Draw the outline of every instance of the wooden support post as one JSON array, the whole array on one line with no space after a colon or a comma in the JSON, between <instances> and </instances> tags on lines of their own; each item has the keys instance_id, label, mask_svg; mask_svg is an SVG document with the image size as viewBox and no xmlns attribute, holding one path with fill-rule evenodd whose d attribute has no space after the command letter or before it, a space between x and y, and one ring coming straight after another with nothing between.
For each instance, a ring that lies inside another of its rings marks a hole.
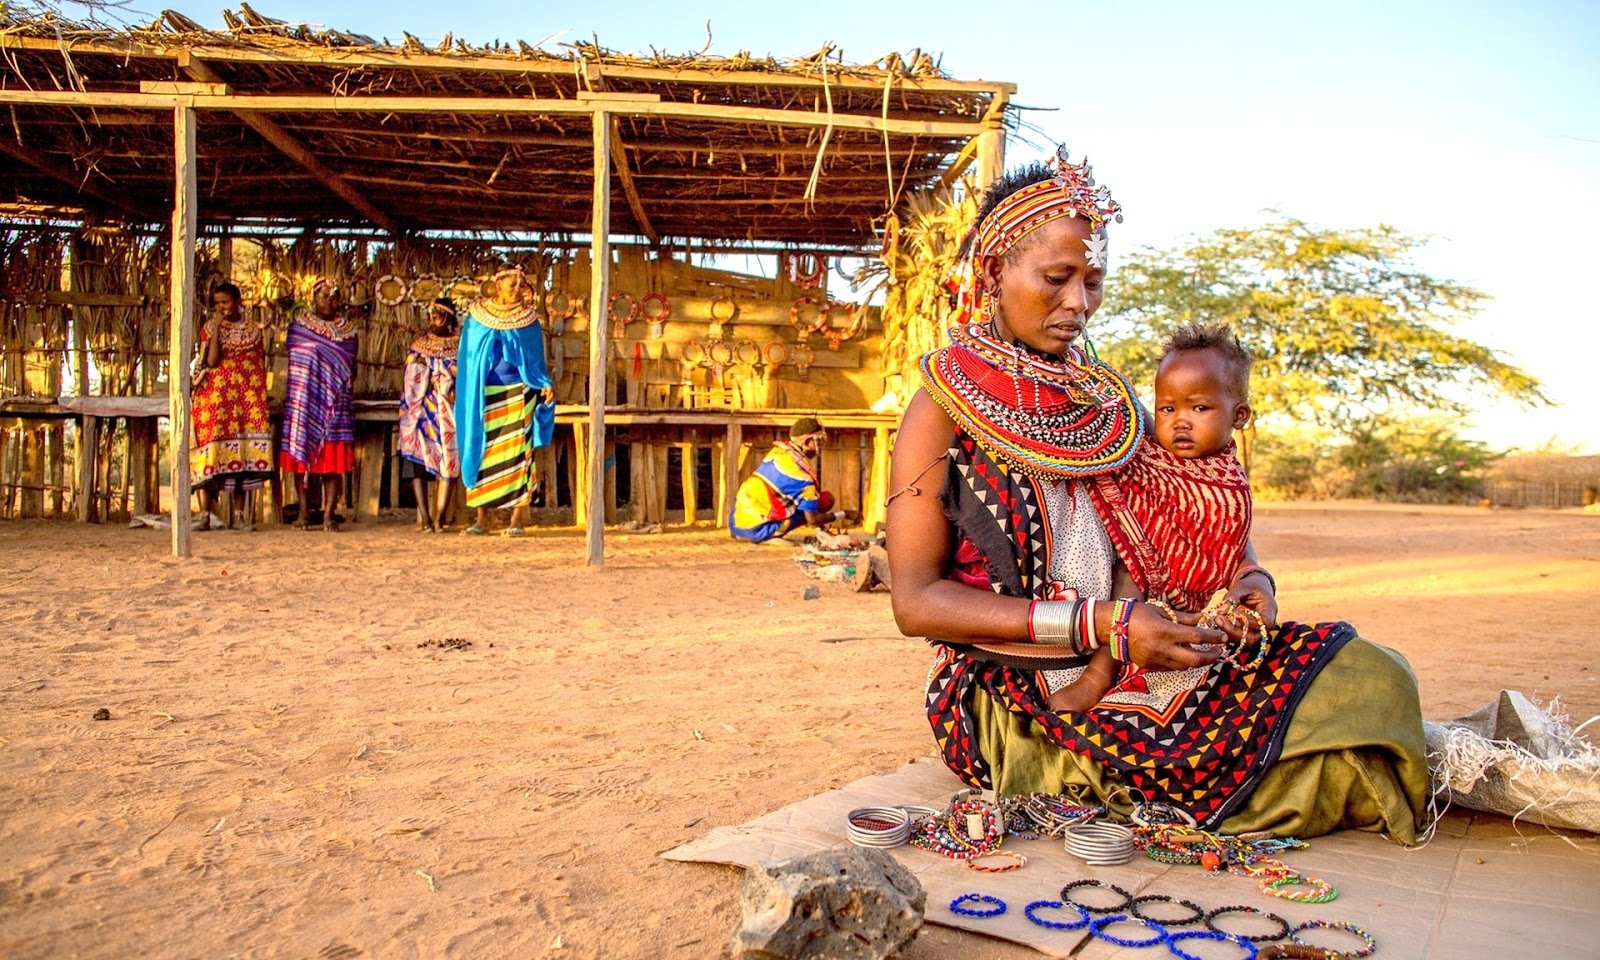
<instances>
[{"instance_id":1,"label":"wooden support post","mask_svg":"<svg viewBox=\"0 0 1600 960\"><path fill-rule=\"evenodd\" d=\"M684 523L691 526L697 522L698 505L697 498L697 446L693 443L684 443L679 446L681 455L680 472L682 492Z\"/></svg>"},{"instance_id":2,"label":"wooden support post","mask_svg":"<svg viewBox=\"0 0 1600 960\"><path fill-rule=\"evenodd\" d=\"M886 520L886 501L888 493L890 458L889 427L881 426L875 429L872 457L863 509L863 528L869 532L875 532L878 525Z\"/></svg>"},{"instance_id":3,"label":"wooden support post","mask_svg":"<svg viewBox=\"0 0 1600 960\"><path fill-rule=\"evenodd\" d=\"M590 448L587 439L588 425L582 422L574 422L572 426L573 436L573 454L569 466L569 480L573 503L574 519L579 528L586 528L590 521L589 512L589 487L591 475L589 469Z\"/></svg>"},{"instance_id":4,"label":"wooden support post","mask_svg":"<svg viewBox=\"0 0 1600 960\"><path fill-rule=\"evenodd\" d=\"M132 472L132 512L136 514L157 511L158 484L155 460L158 456L158 425L155 417L129 417L127 421L128 437L128 451Z\"/></svg>"},{"instance_id":5,"label":"wooden support post","mask_svg":"<svg viewBox=\"0 0 1600 960\"><path fill-rule=\"evenodd\" d=\"M839 484L835 493L837 509L860 511L865 478L863 468L862 435L859 431L840 431L836 448L836 456L839 463Z\"/></svg>"},{"instance_id":6,"label":"wooden support post","mask_svg":"<svg viewBox=\"0 0 1600 960\"><path fill-rule=\"evenodd\" d=\"M604 446L604 482L603 486L604 502L604 522L609 525L617 522L616 458L617 443L607 440Z\"/></svg>"},{"instance_id":7,"label":"wooden support post","mask_svg":"<svg viewBox=\"0 0 1600 960\"><path fill-rule=\"evenodd\" d=\"M978 136L976 186L979 194L1003 175L1005 160L1005 134L1003 129L993 129Z\"/></svg>"},{"instance_id":8,"label":"wooden support post","mask_svg":"<svg viewBox=\"0 0 1600 960\"><path fill-rule=\"evenodd\" d=\"M22 453L23 459L22 491L20 516L25 519L35 519L44 517L44 487L46 483L44 448L42 430L35 421L24 421Z\"/></svg>"},{"instance_id":9,"label":"wooden support post","mask_svg":"<svg viewBox=\"0 0 1600 960\"><path fill-rule=\"evenodd\" d=\"M172 545L174 557L185 558L191 555L189 459L191 419L191 385L188 365L193 348L195 285L194 266L197 225L196 140L196 110L185 103L174 109L175 175L170 280L169 376Z\"/></svg>"},{"instance_id":10,"label":"wooden support post","mask_svg":"<svg viewBox=\"0 0 1600 960\"><path fill-rule=\"evenodd\" d=\"M364 519L376 520L380 517L383 482L383 470L386 457L386 430L368 430L358 433L357 443L358 451L357 473L359 485L359 494L350 496L352 517L357 521Z\"/></svg>"},{"instance_id":11,"label":"wooden support post","mask_svg":"<svg viewBox=\"0 0 1600 960\"><path fill-rule=\"evenodd\" d=\"M739 485L741 481L740 466L743 444L742 425L735 421L727 425L722 451L722 460L719 466L720 478L717 501L718 526L726 526L735 504Z\"/></svg>"},{"instance_id":12,"label":"wooden support post","mask_svg":"<svg viewBox=\"0 0 1600 960\"><path fill-rule=\"evenodd\" d=\"M632 443L629 447L630 505L630 519L642 523L644 522L644 492L646 488L645 471L645 462L648 448L642 443Z\"/></svg>"},{"instance_id":13,"label":"wooden support post","mask_svg":"<svg viewBox=\"0 0 1600 960\"><path fill-rule=\"evenodd\" d=\"M589 317L589 401L587 487L596 495L586 503L587 563L592 566L603 565L603 527L605 516L604 412L610 349L608 333L609 272L611 257L609 238L610 220L610 113L598 109L592 116L593 160L593 185L591 225Z\"/></svg>"},{"instance_id":14,"label":"wooden support post","mask_svg":"<svg viewBox=\"0 0 1600 960\"><path fill-rule=\"evenodd\" d=\"M52 519L61 520L64 516L67 487L66 472L64 465L64 424L58 421L50 425L47 432L48 484L51 488L49 492L50 512Z\"/></svg>"},{"instance_id":15,"label":"wooden support post","mask_svg":"<svg viewBox=\"0 0 1600 960\"><path fill-rule=\"evenodd\" d=\"M81 418L76 447L77 491L76 511L79 522L97 522L98 518L95 500L95 461L98 448L99 417L85 414Z\"/></svg>"}]
</instances>

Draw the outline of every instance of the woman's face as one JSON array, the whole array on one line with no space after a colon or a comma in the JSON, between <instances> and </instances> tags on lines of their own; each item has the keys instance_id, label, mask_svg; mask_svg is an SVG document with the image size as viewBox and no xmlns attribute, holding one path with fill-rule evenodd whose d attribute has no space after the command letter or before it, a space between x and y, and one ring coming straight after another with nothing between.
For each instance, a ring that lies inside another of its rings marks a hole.
<instances>
[{"instance_id":1,"label":"woman's face","mask_svg":"<svg viewBox=\"0 0 1600 960\"><path fill-rule=\"evenodd\" d=\"M313 290L313 309L316 314L324 318L332 318L343 304L343 298L341 291L336 287L329 284L320 284Z\"/></svg>"},{"instance_id":2,"label":"woman's face","mask_svg":"<svg viewBox=\"0 0 1600 960\"><path fill-rule=\"evenodd\" d=\"M516 306L524 301L524 292L529 288L526 281L520 274L502 277L497 281L495 291L497 303L504 307Z\"/></svg>"},{"instance_id":3,"label":"woman's face","mask_svg":"<svg viewBox=\"0 0 1600 960\"><path fill-rule=\"evenodd\" d=\"M220 290L213 292L211 296L212 313L229 320L237 320L239 313L239 303L230 291Z\"/></svg>"},{"instance_id":4,"label":"woman's face","mask_svg":"<svg viewBox=\"0 0 1600 960\"><path fill-rule=\"evenodd\" d=\"M454 316L440 306L431 306L429 313L428 331L436 335L447 335L451 332L455 320Z\"/></svg>"},{"instance_id":5,"label":"woman's face","mask_svg":"<svg viewBox=\"0 0 1600 960\"><path fill-rule=\"evenodd\" d=\"M1004 340L1016 340L1043 354L1060 354L1083 333L1087 321L1102 302L1104 271L1088 263L1085 241L1092 235L1087 219L1061 217L1036 228L1008 257L990 258L983 266L992 294L997 294L996 332Z\"/></svg>"}]
</instances>

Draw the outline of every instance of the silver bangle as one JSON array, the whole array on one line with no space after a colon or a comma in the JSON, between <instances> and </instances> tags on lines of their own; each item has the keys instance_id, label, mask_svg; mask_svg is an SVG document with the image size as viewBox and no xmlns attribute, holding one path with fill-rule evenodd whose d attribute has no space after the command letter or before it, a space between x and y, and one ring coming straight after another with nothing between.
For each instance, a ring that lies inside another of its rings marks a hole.
<instances>
[{"instance_id":1,"label":"silver bangle","mask_svg":"<svg viewBox=\"0 0 1600 960\"><path fill-rule=\"evenodd\" d=\"M1041 644L1070 646L1076 649L1077 643L1076 614L1081 601L1041 601L1034 602L1030 610L1030 628L1035 642Z\"/></svg>"},{"instance_id":2,"label":"silver bangle","mask_svg":"<svg viewBox=\"0 0 1600 960\"><path fill-rule=\"evenodd\" d=\"M1096 601L1094 598L1089 598L1085 601L1088 607L1084 617L1084 622L1087 626L1087 633L1081 637L1082 643L1082 652L1089 653L1099 649L1100 645L1094 618L1094 609Z\"/></svg>"}]
</instances>

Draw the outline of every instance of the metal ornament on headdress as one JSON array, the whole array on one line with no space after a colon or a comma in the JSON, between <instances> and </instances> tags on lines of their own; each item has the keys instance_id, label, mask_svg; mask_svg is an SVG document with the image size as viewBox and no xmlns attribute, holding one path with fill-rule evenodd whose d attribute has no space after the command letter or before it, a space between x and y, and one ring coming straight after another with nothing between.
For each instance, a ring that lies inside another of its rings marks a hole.
<instances>
[{"instance_id":1,"label":"metal ornament on headdress","mask_svg":"<svg viewBox=\"0 0 1600 960\"><path fill-rule=\"evenodd\" d=\"M1091 235L1085 242L1087 259L1092 267L1104 269L1106 258L1105 224L1112 220L1122 222L1122 206L1112 199L1109 188L1095 184L1088 158L1078 164L1069 163L1067 147L1060 145L1049 164L1055 174L1049 179L1028 186L1002 199L977 227L968 257L958 264L947 285L957 297L956 324L988 323L992 296L981 281L979 265L983 258L1002 256L1030 232L1055 219L1083 217L1090 225Z\"/></svg>"}]
</instances>

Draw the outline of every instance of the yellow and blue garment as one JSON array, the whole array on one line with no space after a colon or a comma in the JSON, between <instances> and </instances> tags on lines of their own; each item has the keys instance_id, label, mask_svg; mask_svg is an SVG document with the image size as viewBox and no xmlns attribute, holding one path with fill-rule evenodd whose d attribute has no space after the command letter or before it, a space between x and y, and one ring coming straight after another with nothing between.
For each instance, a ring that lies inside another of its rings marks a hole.
<instances>
[{"instance_id":1,"label":"yellow and blue garment","mask_svg":"<svg viewBox=\"0 0 1600 960\"><path fill-rule=\"evenodd\" d=\"M778 442L750 477L740 485L729 521L730 532L736 537L758 543L780 536L805 522L805 513L819 510L820 496L818 479L809 460L799 448L790 442Z\"/></svg>"},{"instance_id":2,"label":"yellow and blue garment","mask_svg":"<svg viewBox=\"0 0 1600 960\"><path fill-rule=\"evenodd\" d=\"M527 503L531 497L534 474L532 450L549 445L554 433L554 403L537 403L537 391L551 386L545 359L542 333L537 321L515 329L495 329L481 323L469 312L461 334L455 401L455 415L462 481L468 490L468 506L502 507Z\"/></svg>"}]
</instances>

